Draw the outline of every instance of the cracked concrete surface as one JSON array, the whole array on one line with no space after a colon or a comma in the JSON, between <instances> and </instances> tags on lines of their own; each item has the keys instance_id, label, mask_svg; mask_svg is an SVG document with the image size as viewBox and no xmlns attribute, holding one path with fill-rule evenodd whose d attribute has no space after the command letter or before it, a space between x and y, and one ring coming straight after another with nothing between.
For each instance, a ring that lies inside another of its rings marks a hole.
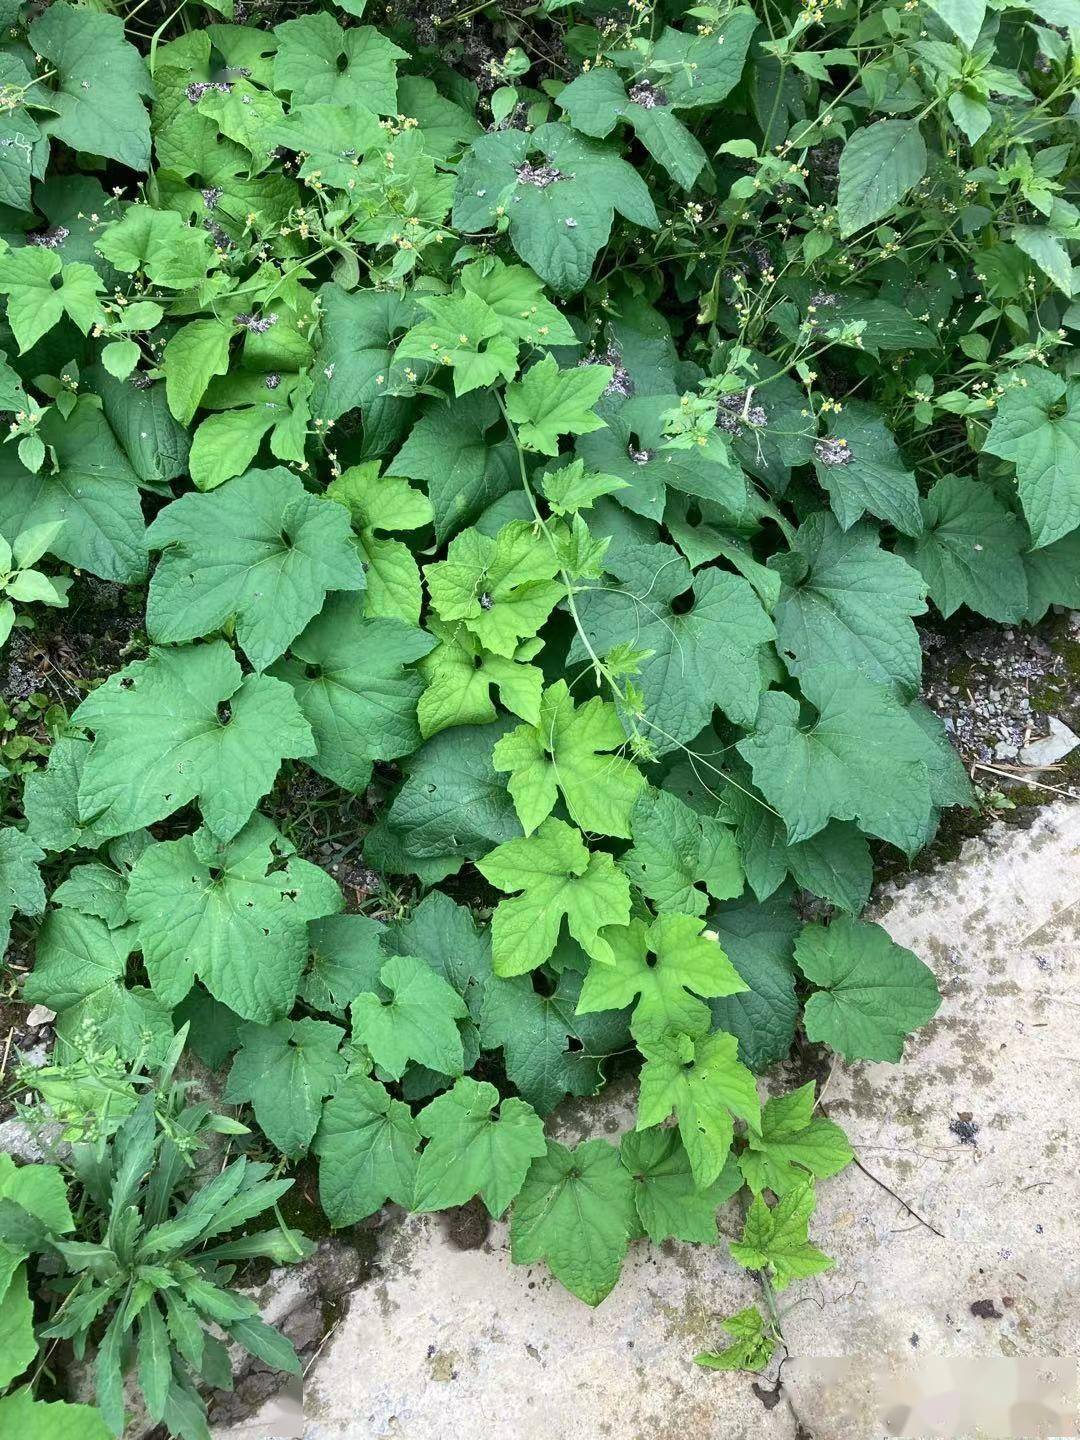
<instances>
[{"instance_id":1,"label":"cracked concrete surface","mask_svg":"<svg viewBox=\"0 0 1080 1440\"><path fill-rule=\"evenodd\" d=\"M1080 1189L1076 1129L1080 1040L1080 805L1048 807L1028 831L998 829L966 846L960 859L883 896L873 917L935 967L945 999L937 1020L908 1045L903 1064L836 1067L826 1083L824 1106L848 1130L862 1166L822 1184L813 1234L836 1259L835 1270L786 1292L785 1335L793 1360L759 1378L702 1371L691 1358L701 1348L723 1341L716 1319L758 1298L755 1282L728 1259L725 1247L635 1245L616 1290L593 1312L555 1285L544 1268L510 1266L505 1226L493 1224L479 1244L438 1217L410 1217L384 1225L375 1277L359 1289L306 1375L303 1397L283 1395L245 1424L216 1432L218 1440L287 1435L313 1440L741 1440L865 1440L897 1435L1077 1435L1076 1338L1080 1330ZM626 1088L568 1108L557 1120L565 1136L616 1132L631 1122L633 1094ZM721 1214L721 1232L733 1235L738 1217L730 1205ZM813 1357L859 1357L831 1369ZM921 1386L931 1404L919 1410L914 1390Z\"/></svg>"}]
</instances>

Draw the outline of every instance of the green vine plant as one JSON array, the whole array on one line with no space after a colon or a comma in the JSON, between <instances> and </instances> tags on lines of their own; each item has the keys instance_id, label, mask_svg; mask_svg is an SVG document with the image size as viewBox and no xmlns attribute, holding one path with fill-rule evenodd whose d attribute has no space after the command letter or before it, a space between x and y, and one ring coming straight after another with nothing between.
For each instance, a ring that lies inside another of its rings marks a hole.
<instances>
[{"instance_id":1,"label":"green vine plant","mask_svg":"<svg viewBox=\"0 0 1080 1440\"><path fill-rule=\"evenodd\" d=\"M784 1091L776 1074L797 1043L824 1046L841 1062L900 1062L906 1037L934 1017L941 998L928 966L864 918L876 858L927 847L946 809L983 803L921 691L920 615L970 613L1018 626L1080 601L1080 398L1073 366L1077 0L764 0L758 6L549 0L523 7L179 0L1 3L0 404L12 416L0 458L0 580L31 621L102 582L135 592L146 627L111 673L85 675L4 773L0 918L28 948L21 998L54 1010L60 1062L103 1051L154 1074L182 1035L253 1124L248 1165L282 1174L311 1157L329 1224L346 1228L391 1202L422 1213L479 1200L508 1224L513 1261L539 1263L588 1305L601 1303L637 1241L720 1244L762 1280L765 1302L723 1322L731 1341L701 1363L760 1370L782 1339L775 1293L833 1263L810 1238L816 1189L853 1159L810 1083ZM565 1148L544 1127L560 1102L632 1071L639 1082L634 1130ZM208 1375L189 1332L142 1389L175 1435L202 1440L206 1423L189 1399ZM311 838L324 815L374 882L345 892ZM90 1317L84 1334L110 1369L102 1416L120 1434L116 1374L133 1352Z\"/></svg>"}]
</instances>

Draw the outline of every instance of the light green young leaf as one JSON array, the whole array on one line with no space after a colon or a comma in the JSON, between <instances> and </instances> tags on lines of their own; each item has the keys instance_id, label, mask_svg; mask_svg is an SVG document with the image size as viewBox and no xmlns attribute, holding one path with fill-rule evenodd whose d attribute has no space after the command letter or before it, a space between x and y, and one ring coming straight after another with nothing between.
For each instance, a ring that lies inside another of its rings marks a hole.
<instances>
[{"instance_id":1,"label":"light green young leaf","mask_svg":"<svg viewBox=\"0 0 1080 1440\"><path fill-rule=\"evenodd\" d=\"M235 330L219 319L197 319L189 322L173 334L165 346L162 361L169 409L175 419L185 426L190 425L212 377L226 374L229 363L229 347Z\"/></svg>"},{"instance_id":2,"label":"light green young leaf","mask_svg":"<svg viewBox=\"0 0 1080 1440\"><path fill-rule=\"evenodd\" d=\"M0 1429L26 1440L115 1440L99 1410L90 1405L57 1401L49 1402L33 1399L31 1389L27 1386L0 1398Z\"/></svg>"},{"instance_id":3,"label":"light green young leaf","mask_svg":"<svg viewBox=\"0 0 1080 1440\"><path fill-rule=\"evenodd\" d=\"M239 1029L240 1049L232 1061L223 1098L229 1104L251 1102L260 1127L272 1143L287 1157L295 1158L305 1153L318 1126L324 1097L332 1093L345 1072L346 1060L339 1050L345 1032L339 1026L305 1017L296 1021L282 1020L268 1026L246 1024Z\"/></svg>"},{"instance_id":4,"label":"light green young leaf","mask_svg":"<svg viewBox=\"0 0 1080 1440\"><path fill-rule=\"evenodd\" d=\"M216 263L209 234L184 223L182 217L174 211L154 209L147 205L135 204L127 207L120 219L105 226L95 241L95 248L117 269L126 274L133 274L141 270L153 284L179 290L198 287Z\"/></svg>"},{"instance_id":5,"label":"light green young leaf","mask_svg":"<svg viewBox=\"0 0 1080 1440\"><path fill-rule=\"evenodd\" d=\"M426 626L439 643L417 666L427 685L417 705L417 717L424 739L456 725L481 725L495 720L497 711L491 696L492 685L497 689L503 707L533 725L539 721L543 674L539 667L525 663L541 648L539 639L527 640L517 647L512 659L486 651L462 623L447 626L432 617Z\"/></svg>"},{"instance_id":6,"label":"light green young leaf","mask_svg":"<svg viewBox=\"0 0 1080 1440\"><path fill-rule=\"evenodd\" d=\"M93 821L97 834L120 835L161 820L198 797L208 827L224 841L236 836L273 783L282 759L309 756L316 750L311 731L288 685L267 676L244 675L228 643L219 640L203 645L151 650L149 658L119 670L80 704L72 719L94 732L94 741L85 763L79 788L79 813L84 821Z\"/></svg>"},{"instance_id":7,"label":"light green young leaf","mask_svg":"<svg viewBox=\"0 0 1080 1440\"><path fill-rule=\"evenodd\" d=\"M21 353L25 353L66 315L85 335L104 315L98 295L105 289L93 267L81 262L63 263L54 251L38 246L24 246L17 249L8 249L0 257L0 293L7 296L7 317ZM59 287L52 283L59 278Z\"/></svg>"},{"instance_id":8,"label":"light green young leaf","mask_svg":"<svg viewBox=\"0 0 1080 1440\"><path fill-rule=\"evenodd\" d=\"M743 891L744 879L738 848L731 828L712 817L695 813L669 790L648 790L637 797L630 815L630 830L634 844L620 857L619 864L659 911L698 915L705 914L709 895L718 901L734 898Z\"/></svg>"},{"instance_id":9,"label":"light green young leaf","mask_svg":"<svg viewBox=\"0 0 1080 1440\"><path fill-rule=\"evenodd\" d=\"M586 471L584 461L579 458L541 477L541 487L553 514L560 516L572 514L591 507L601 497L628 488L628 482L619 476Z\"/></svg>"},{"instance_id":10,"label":"light green young leaf","mask_svg":"<svg viewBox=\"0 0 1080 1440\"><path fill-rule=\"evenodd\" d=\"M932 1019L942 1002L933 972L909 950L894 943L882 927L841 916L828 926L808 925L796 941L794 960L808 981L817 988L806 1004L804 1022L809 1039L826 1043L847 1059L900 1061L906 1036Z\"/></svg>"},{"instance_id":11,"label":"light green young leaf","mask_svg":"<svg viewBox=\"0 0 1080 1440\"><path fill-rule=\"evenodd\" d=\"M634 763L618 753L629 743L614 704L595 697L576 708L565 681L559 680L543 693L537 725L522 725L500 738L493 751L495 770L510 772L508 788L527 836L554 810L560 791L571 819L584 831L627 838L630 834L630 813L645 785L644 778Z\"/></svg>"},{"instance_id":12,"label":"light green young leaf","mask_svg":"<svg viewBox=\"0 0 1080 1440\"><path fill-rule=\"evenodd\" d=\"M5 1291L0 1296L0 1387L5 1387L24 1371L37 1354L38 1347L33 1324L33 1303L29 1294L26 1267L21 1264L15 1271Z\"/></svg>"},{"instance_id":13,"label":"light green young leaf","mask_svg":"<svg viewBox=\"0 0 1080 1440\"><path fill-rule=\"evenodd\" d=\"M763 1105L760 1131L748 1130L748 1146L739 1157L739 1167L754 1195L770 1188L778 1196L805 1182L808 1174L817 1178L826 1178L841 1171L853 1159L853 1151L842 1128L823 1116L815 1116L815 1087L813 1081L791 1092L771 1098Z\"/></svg>"},{"instance_id":14,"label":"light green young leaf","mask_svg":"<svg viewBox=\"0 0 1080 1440\"><path fill-rule=\"evenodd\" d=\"M734 1133L733 1114L760 1129L760 1107L753 1075L738 1061L736 1037L720 1031L708 1034L708 1021L699 1022L687 1030L658 1029L639 1033L636 1040L646 1059L641 1071L637 1124L638 1131L662 1124L674 1110L696 1183L702 1188L711 1185L719 1176L730 1151Z\"/></svg>"},{"instance_id":15,"label":"light green young leaf","mask_svg":"<svg viewBox=\"0 0 1080 1440\"><path fill-rule=\"evenodd\" d=\"M542 348L576 344L577 337L570 323L547 297L537 276L524 266L506 264L494 255L466 265L461 271L460 280L465 291L479 298L498 315L504 334L516 340Z\"/></svg>"},{"instance_id":16,"label":"light green young leaf","mask_svg":"<svg viewBox=\"0 0 1080 1440\"><path fill-rule=\"evenodd\" d=\"M367 584L364 599L364 614L370 617L397 618L418 625L423 601L419 568L408 546L402 541L384 538L383 532L416 530L429 525L434 517L430 500L405 480L390 475L380 476L377 460L349 468L326 489L327 497L345 505L351 514L365 562Z\"/></svg>"},{"instance_id":17,"label":"light green young leaf","mask_svg":"<svg viewBox=\"0 0 1080 1440\"><path fill-rule=\"evenodd\" d=\"M550 817L529 837L504 843L477 862L477 867L488 881L504 892L522 892L499 902L492 920L493 963L497 975L520 975L541 965L554 951L564 917L569 931L589 956L603 964L613 963L614 955L609 941L600 934L604 926L627 924L630 914L629 884L606 851L589 853L577 829Z\"/></svg>"},{"instance_id":18,"label":"light green young leaf","mask_svg":"<svg viewBox=\"0 0 1080 1440\"><path fill-rule=\"evenodd\" d=\"M283 120L269 128L267 138L270 145L281 145L302 157L298 172L299 176L312 182L314 188L355 189L360 160L363 154L385 143L385 135L376 117L366 105L354 103L339 105L316 103L293 106Z\"/></svg>"},{"instance_id":19,"label":"light green young leaf","mask_svg":"<svg viewBox=\"0 0 1080 1440\"><path fill-rule=\"evenodd\" d=\"M479 1194L491 1215L499 1218L521 1188L533 1158L547 1154L542 1122L528 1103L512 1098L500 1100L496 1086L465 1077L457 1080L452 1089L432 1101L416 1118L417 1129L430 1141L421 1153L412 1208L425 1212L460 1205Z\"/></svg>"},{"instance_id":20,"label":"light green young leaf","mask_svg":"<svg viewBox=\"0 0 1080 1440\"><path fill-rule=\"evenodd\" d=\"M341 910L342 898L336 882L322 869L296 856L292 847L263 816L255 816L233 840L222 845L207 828L176 841L157 843L146 849L132 871L128 900L130 914L138 926L140 944L153 991L167 1005L179 1004L198 975L212 995L243 1018L269 1025L289 1012L308 956L308 922Z\"/></svg>"},{"instance_id":21,"label":"light green young leaf","mask_svg":"<svg viewBox=\"0 0 1080 1440\"><path fill-rule=\"evenodd\" d=\"M493 537L471 527L451 541L446 559L424 568L433 607L443 622L462 621L484 648L511 659L522 638L534 636L566 589L555 577L559 568L557 556L529 522L513 520Z\"/></svg>"},{"instance_id":22,"label":"light green young leaf","mask_svg":"<svg viewBox=\"0 0 1080 1440\"><path fill-rule=\"evenodd\" d=\"M421 960L411 956L394 955L380 969L380 982L390 993L389 1001L367 991L355 997L351 1006L353 1037L368 1048L376 1064L394 1079L400 1078L410 1060L446 1075L461 1075L463 1067L462 1041L456 1020L469 1018L468 1007L451 985Z\"/></svg>"},{"instance_id":23,"label":"light green young leaf","mask_svg":"<svg viewBox=\"0 0 1080 1440\"><path fill-rule=\"evenodd\" d=\"M765 1320L756 1306L749 1306L721 1321L721 1328L734 1338L723 1350L700 1353L694 1357L696 1363L706 1368L718 1370L743 1370L756 1373L764 1369L770 1361L777 1347L777 1342L767 1329Z\"/></svg>"},{"instance_id":24,"label":"light green young leaf","mask_svg":"<svg viewBox=\"0 0 1080 1440\"><path fill-rule=\"evenodd\" d=\"M808 1241L808 1223L816 1205L813 1183L806 1183L789 1190L771 1209L760 1195L754 1197L747 1216L742 1241L729 1243L732 1257L747 1269L763 1271L771 1278L777 1290L782 1292L795 1278L805 1278L831 1268L835 1262Z\"/></svg>"},{"instance_id":25,"label":"light green young leaf","mask_svg":"<svg viewBox=\"0 0 1080 1440\"><path fill-rule=\"evenodd\" d=\"M477 294L459 293L444 296L422 297L418 302L427 315L402 338L397 349L398 356L423 359L450 367L453 372L455 394L459 396L477 388L493 386L499 378L512 381L517 372L518 341L506 335L500 318Z\"/></svg>"},{"instance_id":26,"label":"light green young leaf","mask_svg":"<svg viewBox=\"0 0 1080 1440\"><path fill-rule=\"evenodd\" d=\"M332 501L307 493L298 477L281 467L266 471L253 470L207 495L186 494L161 511L147 532L148 545L163 552L152 578L147 603L147 628L153 640L172 643L189 640L235 623L237 641L256 670L263 670L282 653L322 607L329 591L362 590L366 579L352 540L347 513Z\"/></svg>"},{"instance_id":27,"label":"light green young leaf","mask_svg":"<svg viewBox=\"0 0 1080 1440\"><path fill-rule=\"evenodd\" d=\"M582 1142L573 1150L549 1140L546 1154L535 1160L517 1197L511 1217L511 1256L515 1264L530 1264L544 1259L559 1282L587 1304L597 1306L614 1286L637 1224L631 1175L619 1161L618 1151L605 1140L595 1139Z\"/></svg>"},{"instance_id":28,"label":"light green young leaf","mask_svg":"<svg viewBox=\"0 0 1080 1440\"><path fill-rule=\"evenodd\" d=\"M621 1138L620 1159L635 1181L634 1198L641 1229L655 1245L671 1238L691 1243L716 1244L718 1240L716 1214L717 1208L741 1188L742 1177L732 1157L728 1158L720 1175L711 1185L699 1189L695 1181L688 1156L676 1130L658 1128L642 1131L629 1131Z\"/></svg>"},{"instance_id":29,"label":"light green young leaf","mask_svg":"<svg viewBox=\"0 0 1080 1440\"><path fill-rule=\"evenodd\" d=\"M373 759L393 759L413 752L421 741L415 713L423 681L409 666L428 652L435 641L426 632L395 619L364 619L356 597L335 593L291 646L290 655L276 664L270 674L290 684L303 715L311 727L316 747L311 766L343 787L360 794L369 782Z\"/></svg>"},{"instance_id":30,"label":"light green young leaf","mask_svg":"<svg viewBox=\"0 0 1080 1440\"><path fill-rule=\"evenodd\" d=\"M518 427L518 436L523 446L551 456L558 455L560 438L567 435L583 435L604 427L605 421L595 414L594 407L612 378L613 370L607 365L578 366L569 370L561 370L553 356L548 355L527 371L522 380L506 387L506 406L509 417Z\"/></svg>"},{"instance_id":31,"label":"light green young leaf","mask_svg":"<svg viewBox=\"0 0 1080 1440\"><path fill-rule=\"evenodd\" d=\"M333 1098L325 1104L313 1148L319 1159L319 1202L334 1227L348 1226L378 1210L388 1199L408 1208L413 1201L420 1133L407 1105L391 1097L384 1087L374 1080L355 1072L344 1081Z\"/></svg>"},{"instance_id":32,"label":"light green young leaf","mask_svg":"<svg viewBox=\"0 0 1080 1440\"><path fill-rule=\"evenodd\" d=\"M614 954L614 965L591 965L585 977L577 1012L583 1013L622 1008L636 1002L632 1027L635 1036L666 1030L690 1032L709 1023L709 1009L699 997L729 996L747 988L716 941L706 932L703 918L667 913L649 924L634 917L626 928L609 930L606 935Z\"/></svg>"}]
</instances>

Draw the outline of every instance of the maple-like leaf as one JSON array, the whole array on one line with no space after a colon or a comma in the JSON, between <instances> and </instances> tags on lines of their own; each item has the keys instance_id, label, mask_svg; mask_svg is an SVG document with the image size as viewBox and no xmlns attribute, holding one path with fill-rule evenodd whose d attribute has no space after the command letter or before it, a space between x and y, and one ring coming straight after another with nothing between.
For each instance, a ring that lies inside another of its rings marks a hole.
<instances>
[{"instance_id":1,"label":"maple-like leaf","mask_svg":"<svg viewBox=\"0 0 1080 1440\"><path fill-rule=\"evenodd\" d=\"M498 1219L521 1188L533 1158L547 1154L542 1122L528 1103L512 1098L500 1100L498 1090L491 1084L464 1077L457 1080L452 1089L432 1101L417 1115L417 1128L429 1140L422 1153L418 1169L413 1204L420 1211L441 1209L463 1204L478 1194L491 1214Z\"/></svg>"},{"instance_id":2,"label":"maple-like leaf","mask_svg":"<svg viewBox=\"0 0 1080 1440\"><path fill-rule=\"evenodd\" d=\"M808 1240L808 1224L816 1204L813 1183L805 1183L788 1190L771 1208L759 1194L752 1201L747 1215L742 1241L729 1243L731 1253L738 1263L751 1270L764 1271L772 1280L777 1290L782 1292L795 1278L805 1278L831 1268L835 1262Z\"/></svg>"}]
</instances>

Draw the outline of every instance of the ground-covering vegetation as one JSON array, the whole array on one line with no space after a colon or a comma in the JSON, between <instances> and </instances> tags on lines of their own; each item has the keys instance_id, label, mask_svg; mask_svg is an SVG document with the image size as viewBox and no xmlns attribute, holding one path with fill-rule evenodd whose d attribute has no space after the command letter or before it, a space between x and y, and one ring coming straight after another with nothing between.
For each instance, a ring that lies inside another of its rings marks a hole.
<instances>
[{"instance_id":1,"label":"ground-covering vegetation","mask_svg":"<svg viewBox=\"0 0 1080 1440\"><path fill-rule=\"evenodd\" d=\"M810 1082L784 1087L776 1070L798 1044L850 1061L895 1061L941 1001L930 969L863 918L878 855L916 856L950 807L974 804L969 778L920 692L919 615L962 611L1018 626L1080 601L1080 393L1073 375L1077 0L774 0L732 5L207 0L0 4L0 407L11 416L0 457L0 638L6 640L0 886L9 997L55 1011L55 1048L45 1068L18 1071L25 1115L62 1127L49 1164L0 1163L0 1429L34 1437L120 1435L132 1376L149 1416L185 1440L207 1436L204 1393L230 1380L229 1340L287 1370L297 1359L236 1288L250 1258L301 1259L311 1247L275 1209L297 1164L317 1164L320 1206L337 1229L393 1203L423 1212L479 1201L508 1223L514 1261L541 1263L587 1304L604 1300L633 1242L721 1243L762 1281L763 1302L724 1321L731 1342L702 1363L760 1369L782 1341L776 1292L829 1266L827 1234L810 1237L816 1189L853 1157ZM567 1148L544 1131L554 1107L631 1070L639 1076L636 1129ZM67 1402L55 1373L72 1356L90 1359L96 1409ZM222 1078L212 1104L191 1089L195 1061Z\"/></svg>"}]
</instances>

